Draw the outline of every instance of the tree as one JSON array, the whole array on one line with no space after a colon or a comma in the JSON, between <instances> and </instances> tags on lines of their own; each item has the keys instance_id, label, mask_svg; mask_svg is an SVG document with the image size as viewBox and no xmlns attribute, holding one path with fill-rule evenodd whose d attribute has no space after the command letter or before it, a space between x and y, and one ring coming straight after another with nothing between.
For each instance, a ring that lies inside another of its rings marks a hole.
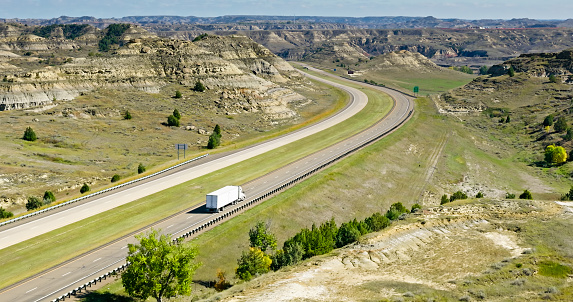
<instances>
[{"instance_id":1,"label":"tree","mask_svg":"<svg viewBox=\"0 0 573 302\"><path fill-rule=\"evenodd\" d=\"M179 111L176 109L174 109L173 114L174 117L180 120L181 119L181 115Z\"/></svg>"},{"instance_id":2,"label":"tree","mask_svg":"<svg viewBox=\"0 0 573 302\"><path fill-rule=\"evenodd\" d=\"M568 126L566 120L564 116L562 116L558 118L557 121L554 126L555 131L559 132L563 132L563 131L567 130Z\"/></svg>"},{"instance_id":3,"label":"tree","mask_svg":"<svg viewBox=\"0 0 573 302\"><path fill-rule=\"evenodd\" d=\"M220 126L217 124L214 129L212 134L210 135L207 146L208 149L213 149L219 146L221 137L222 137L221 132Z\"/></svg>"},{"instance_id":4,"label":"tree","mask_svg":"<svg viewBox=\"0 0 573 302\"><path fill-rule=\"evenodd\" d=\"M138 167L138 174L140 174L146 171L146 168L141 162Z\"/></svg>"},{"instance_id":5,"label":"tree","mask_svg":"<svg viewBox=\"0 0 573 302\"><path fill-rule=\"evenodd\" d=\"M452 202L458 199L467 199L468 197L465 193L461 191L458 191L456 192L450 196L450 202Z\"/></svg>"},{"instance_id":6,"label":"tree","mask_svg":"<svg viewBox=\"0 0 573 302\"><path fill-rule=\"evenodd\" d=\"M509 71L508 69L508 74L511 78L512 77L515 75L515 71L513 67L514 66L510 66Z\"/></svg>"},{"instance_id":7,"label":"tree","mask_svg":"<svg viewBox=\"0 0 573 302\"><path fill-rule=\"evenodd\" d=\"M384 216L379 213L374 213L373 215L365 219L365 223L367 224L370 231L375 232L379 231L389 226L390 222L388 218ZM414 206L412 208L414 211Z\"/></svg>"},{"instance_id":8,"label":"tree","mask_svg":"<svg viewBox=\"0 0 573 302\"><path fill-rule=\"evenodd\" d=\"M573 139L573 129L568 127L567 132L563 138L564 140L569 141Z\"/></svg>"},{"instance_id":9,"label":"tree","mask_svg":"<svg viewBox=\"0 0 573 302\"><path fill-rule=\"evenodd\" d=\"M567 158L567 153L563 147L559 146L552 145L548 145L545 150L545 161L549 164L558 164L566 162Z\"/></svg>"},{"instance_id":10,"label":"tree","mask_svg":"<svg viewBox=\"0 0 573 302\"><path fill-rule=\"evenodd\" d=\"M31 127L27 127L24 133L23 138L24 140L29 141L34 141L38 138L37 137L34 131Z\"/></svg>"},{"instance_id":11,"label":"tree","mask_svg":"<svg viewBox=\"0 0 573 302\"><path fill-rule=\"evenodd\" d=\"M275 271L285 266L293 265L298 263L298 262L302 261L305 251L301 243L293 241L294 240L290 239L285 242L282 250L278 250L275 254L271 256L272 263L271 264L271 268Z\"/></svg>"},{"instance_id":12,"label":"tree","mask_svg":"<svg viewBox=\"0 0 573 302\"><path fill-rule=\"evenodd\" d=\"M3 218L8 218L13 217L13 213L8 211L1 207L0 208L0 219Z\"/></svg>"},{"instance_id":13,"label":"tree","mask_svg":"<svg viewBox=\"0 0 573 302\"><path fill-rule=\"evenodd\" d=\"M552 73L549 77L549 82L552 83L556 83L558 82L558 78L554 75Z\"/></svg>"},{"instance_id":14,"label":"tree","mask_svg":"<svg viewBox=\"0 0 573 302\"><path fill-rule=\"evenodd\" d=\"M45 191L43 198L44 205L45 204L49 204L55 201L56 201L56 199L54 195L51 191Z\"/></svg>"},{"instance_id":15,"label":"tree","mask_svg":"<svg viewBox=\"0 0 573 302\"><path fill-rule=\"evenodd\" d=\"M90 188L87 183L84 183L82 187L80 189L80 193L82 194L87 192L90 191Z\"/></svg>"},{"instance_id":16,"label":"tree","mask_svg":"<svg viewBox=\"0 0 573 302\"><path fill-rule=\"evenodd\" d=\"M422 209L422 206L420 204L416 203L414 204L413 204L410 212L413 213L420 209Z\"/></svg>"},{"instance_id":17,"label":"tree","mask_svg":"<svg viewBox=\"0 0 573 302\"><path fill-rule=\"evenodd\" d=\"M551 115L546 116L543 122L543 126L547 127L548 126L552 126L553 124L554 119L553 115L549 114Z\"/></svg>"},{"instance_id":18,"label":"tree","mask_svg":"<svg viewBox=\"0 0 573 302\"><path fill-rule=\"evenodd\" d=\"M564 200L569 201L573 201L573 187L572 185L568 193L564 194L561 199Z\"/></svg>"},{"instance_id":19,"label":"tree","mask_svg":"<svg viewBox=\"0 0 573 302\"><path fill-rule=\"evenodd\" d=\"M207 89L206 88L201 82L201 81L198 80L195 84L194 89L195 91L199 92L203 92Z\"/></svg>"},{"instance_id":20,"label":"tree","mask_svg":"<svg viewBox=\"0 0 573 302\"><path fill-rule=\"evenodd\" d=\"M130 264L121 276L123 286L128 294L133 297L144 300L149 297L153 297L159 302L163 301L164 298L170 298L179 295L189 295L191 291L191 287L192 277L196 270L201 264L194 261L198 254L197 248L183 243L181 238L173 243L170 235L159 235L157 230L152 229L149 233L136 236L139 242L138 244L128 244L128 254L126 259Z\"/></svg>"},{"instance_id":21,"label":"tree","mask_svg":"<svg viewBox=\"0 0 573 302\"><path fill-rule=\"evenodd\" d=\"M27 210L33 210L39 208L43 205L39 198L32 196L30 197L28 197L28 201L25 206Z\"/></svg>"},{"instance_id":22,"label":"tree","mask_svg":"<svg viewBox=\"0 0 573 302\"><path fill-rule=\"evenodd\" d=\"M399 202L391 205L390 209L386 212L385 216L390 220L395 220L404 213L408 213L409 211L402 205L403 204Z\"/></svg>"},{"instance_id":23,"label":"tree","mask_svg":"<svg viewBox=\"0 0 573 302\"><path fill-rule=\"evenodd\" d=\"M220 292L230 287L230 283L226 280L225 271L218 269L217 272L217 280L214 286L215 290Z\"/></svg>"},{"instance_id":24,"label":"tree","mask_svg":"<svg viewBox=\"0 0 573 302\"><path fill-rule=\"evenodd\" d=\"M488 72L489 67L488 69L488 67L484 65L485 66L481 66L479 70L479 74L482 75L486 75Z\"/></svg>"},{"instance_id":25,"label":"tree","mask_svg":"<svg viewBox=\"0 0 573 302\"><path fill-rule=\"evenodd\" d=\"M182 98L182 93L178 90L175 91L175 96L173 97L178 98Z\"/></svg>"},{"instance_id":26,"label":"tree","mask_svg":"<svg viewBox=\"0 0 573 302\"><path fill-rule=\"evenodd\" d=\"M519 197L519 199L533 199L532 196L532 195L528 190L524 190L524 191Z\"/></svg>"},{"instance_id":27,"label":"tree","mask_svg":"<svg viewBox=\"0 0 573 302\"><path fill-rule=\"evenodd\" d=\"M483 198L484 196L485 195L481 192L479 192L476 194L476 198Z\"/></svg>"},{"instance_id":28,"label":"tree","mask_svg":"<svg viewBox=\"0 0 573 302\"><path fill-rule=\"evenodd\" d=\"M238 260L238 266L236 270L236 275L240 280L248 281L257 276L265 273L269 272L272 262L271 258L258 248L253 248L251 247L248 252L243 252L241 257Z\"/></svg>"},{"instance_id":29,"label":"tree","mask_svg":"<svg viewBox=\"0 0 573 302\"><path fill-rule=\"evenodd\" d=\"M508 115L505 121L505 123L510 123L510 116Z\"/></svg>"},{"instance_id":30,"label":"tree","mask_svg":"<svg viewBox=\"0 0 573 302\"><path fill-rule=\"evenodd\" d=\"M254 227L249 230L249 237L250 247L259 249L263 252L266 252L267 249L276 249L277 243L275 235L270 232L267 225L260 220Z\"/></svg>"},{"instance_id":31,"label":"tree","mask_svg":"<svg viewBox=\"0 0 573 302\"><path fill-rule=\"evenodd\" d=\"M360 238L361 234L359 230L353 225L350 223L342 223L338 231L337 237L336 246L340 248L348 244L352 243L356 241Z\"/></svg>"},{"instance_id":32,"label":"tree","mask_svg":"<svg viewBox=\"0 0 573 302\"><path fill-rule=\"evenodd\" d=\"M446 194L444 194L443 196L442 194L440 205L446 204L446 203L450 202L450 200Z\"/></svg>"},{"instance_id":33,"label":"tree","mask_svg":"<svg viewBox=\"0 0 573 302\"><path fill-rule=\"evenodd\" d=\"M111 179L112 184L114 182L116 182L120 180L120 175L116 174L114 174Z\"/></svg>"},{"instance_id":34,"label":"tree","mask_svg":"<svg viewBox=\"0 0 573 302\"><path fill-rule=\"evenodd\" d=\"M126 110L123 116L123 119L128 120L132 119L132 117L129 111L127 110Z\"/></svg>"},{"instance_id":35,"label":"tree","mask_svg":"<svg viewBox=\"0 0 573 302\"><path fill-rule=\"evenodd\" d=\"M174 115L170 115L167 119L167 124L168 126L172 126L179 127L180 125L180 121Z\"/></svg>"}]
</instances>

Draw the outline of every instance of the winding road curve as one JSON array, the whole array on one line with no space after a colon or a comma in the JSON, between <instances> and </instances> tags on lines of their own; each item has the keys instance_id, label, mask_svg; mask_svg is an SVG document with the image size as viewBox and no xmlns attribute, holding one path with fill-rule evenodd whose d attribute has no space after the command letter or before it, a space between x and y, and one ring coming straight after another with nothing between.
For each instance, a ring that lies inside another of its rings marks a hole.
<instances>
[{"instance_id":1,"label":"winding road curve","mask_svg":"<svg viewBox=\"0 0 573 302\"><path fill-rule=\"evenodd\" d=\"M200 164L108 195L86 203L5 229L0 232L0 249L15 244L88 217L108 210L212 172L285 145L333 126L353 116L365 107L368 101L366 95L359 90L306 74L311 78L322 81L346 91L351 95L352 101L344 110L321 122L260 144ZM132 235L92 251L4 289L0 290L0 301L49 301L125 263L126 245L135 241ZM393 98L395 103L391 112L373 126L358 134L243 185L244 190L248 195L246 202L260 196L298 176L308 172L338 156L356 148L403 123L410 115L413 109L412 99L398 92L380 87L375 87ZM234 209L230 207L221 213L206 213L201 205L192 210L179 214L158 223L153 227L161 229L175 237L204 222Z\"/></svg>"}]
</instances>

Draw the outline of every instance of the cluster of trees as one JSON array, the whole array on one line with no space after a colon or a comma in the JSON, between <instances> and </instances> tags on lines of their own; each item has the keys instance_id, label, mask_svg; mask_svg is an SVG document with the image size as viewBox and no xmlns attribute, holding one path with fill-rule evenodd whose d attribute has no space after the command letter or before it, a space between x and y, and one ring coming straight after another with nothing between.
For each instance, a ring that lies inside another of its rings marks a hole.
<instances>
[{"instance_id":1,"label":"cluster of trees","mask_svg":"<svg viewBox=\"0 0 573 302\"><path fill-rule=\"evenodd\" d=\"M76 24L53 24L53 25L37 27L32 31L32 34L45 38L49 38L53 30L57 28L62 28L63 34L66 39L74 39L84 34L89 25L85 24L80 25Z\"/></svg>"},{"instance_id":2,"label":"cluster of trees","mask_svg":"<svg viewBox=\"0 0 573 302\"><path fill-rule=\"evenodd\" d=\"M479 74L482 75L487 75L489 70L489 68L488 67L484 65L485 66L481 66L479 70Z\"/></svg>"},{"instance_id":3,"label":"cluster of trees","mask_svg":"<svg viewBox=\"0 0 573 302\"><path fill-rule=\"evenodd\" d=\"M559 117L555 123L555 117L551 114L544 118L543 125L545 127L549 127L553 126L555 131L558 132L563 132L569 129L568 124L564 116Z\"/></svg>"},{"instance_id":4,"label":"cluster of trees","mask_svg":"<svg viewBox=\"0 0 573 302\"><path fill-rule=\"evenodd\" d=\"M207 146L208 149L213 149L219 146L220 144L221 138L222 136L220 127L217 123L212 133L209 137L208 143Z\"/></svg>"},{"instance_id":5,"label":"cluster of trees","mask_svg":"<svg viewBox=\"0 0 573 302\"><path fill-rule=\"evenodd\" d=\"M192 41L193 42L199 41L207 37L209 35L206 33L204 33L194 38Z\"/></svg>"},{"instance_id":6,"label":"cluster of trees","mask_svg":"<svg viewBox=\"0 0 573 302\"><path fill-rule=\"evenodd\" d=\"M454 193L449 197L448 198L447 194L442 195L440 203L442 205L447 203L452 202L458 199L466 199L468 198L467 194L461 191L458 191ZM480 191L478 194L481 194L481 197L475 197L479 198L483 197L483 193L482 195Z\"/></svg>"},{"instance_id":7,"label":"cluster of trees","mask_svg":"<svg viewBox=\"0 0 573 302\"><path fill-rule=\"evenodd\" d=\"M167 124L168 126L172 126L179 127L180 125L181 114L180 113L177 109L174 109L173 114L167 117Z\"/></svg>"},{"instance_id":8,"label":"cluster of trees","mask_svg":"<svg viewBox=\"0 0 573 302\"><path fill-rule=\"evenodd\" d=\"M126 30L130 28L130 24L111 24L106 28L106 32L103 38L99 42L98 46L100 51L109 51L112 45L120 45L121 40L120 39L123 34Z\"/></svg>"},{"instance_id":9,"label":"cluster of trees","mask_svg":"<svg viewBox=\"0 0 573 302\"><path fill-rule=\"evenodd\" d=\"M191 286L192 278L195 272L201 265L201 263L194 261L198 254L197 248L188 244L183 243L181 239L173 242L170 235L159 235L158 231L152 229L148 234L136 236L139 241L139 244L128 244L128 253L126 260L130 264L122 274L121 277L122 284L128 294L132 297L145 300L149 297L153 297L159 302L166 298L175 297L179 295L189 295L191 291Z\"/></svg>"},{"instance_id":10,"label":"cluster of trees","mask_svg":"<svg viewBox=\"0 0 573 302\"><path fill-rule=\"evenodd\" d=\"M519 199L533 199L531 192L525 189L523 193L519 195ZM506 192L506 199L515 199L516 195L512 193Z\"/></svg>"},{"instance_id":11,"label":"cluster of trees","mask_svg":"<svg viewBox=\"0 0 573 302\"><path fill-rule=\"evenodd\" d=\"M43 205L47 205L51 203L56 201L56 199L54 195L51 191L45 191L45 192L43 197L41 201L38 197L32 196L28 197L28 199L26 205L25 205L27 210L34 210L43 206Z\"/></svg>"},{"instance_id":12,"label":"cluster of trees","mask_svg":"<svg viewBox=\"0 0 573 302\"><path fill-rule=\"evenodd\" d=\"M362 221L354 220L341 224L339 228L333 218L317 227L314 223L310 229L305 228L284 242L283 248L272 253L277 247L276 237L269 232L268 226L262 222L258 222L249 232L250 249L244 252L238 260L238 267L235 274L239 279L247 281L258 275L287 266L295 264L305 259L318 255L325 254L335 249L357 241L364 234L379 231L389 226L392 220L397 220L401 215L422 208L416 203L410 211L400 203L394 203L385 214L375 213Z\"/></svg>"},{"instance_id":13,"label":"cluster of trees","mask_svg":"<svg viewBox=\"0 0 573 302\"><path fill-rule=\"evenodd\" d=\"M469 67L467 65L465 66L454 66L450 68L452 69L461 72L469 74L473 74L473 70Z\"/></svg>"},{"instance_id":14,"label":"cluster of trees","mask_svg":"<svg viewBox=\"0 0 573 302\"><path fill-rule=\"evenodd\" d=\"M367 83L374 85L379 86L385 87L385 85L381 83L378 83L372 80L364 79L364 82Z\"/></svg>"}]
</instances>

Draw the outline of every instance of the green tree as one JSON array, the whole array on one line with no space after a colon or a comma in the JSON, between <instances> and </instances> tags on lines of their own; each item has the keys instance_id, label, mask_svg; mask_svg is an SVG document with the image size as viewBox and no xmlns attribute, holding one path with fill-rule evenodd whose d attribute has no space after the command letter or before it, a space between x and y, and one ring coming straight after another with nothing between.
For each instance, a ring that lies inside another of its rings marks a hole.
<instances>
[{"instance_id":1,"label":"green tree","mask_svg":"<svg viewBox=\"0 0 573 302\"><path fill-rule=\"evenodd\" d=\"M442 195L440 204L442 205L447 203L451 201L450 200L449 197L445 194L443 195Z\"/></svg>"},{"instance_id":2,"label":"green tree","mask_svg":"<svg viewBox=\"0 0 573 302\"><path fill-rule=\"evenodd\" d=\"M505 123L510 123L510 116L508 115L505 121Z\"/></svg>"},{"instance_id":3,"label":"green tree","mask_svg":"<svg viewBox=\"0 0 573 302\"><path fill-rule=\"evenodd\" d=\"M548 127L546 126L551 126L553 125L554 117L553 115L550 115L546 116L543 122L543 126Z\"/></svg>"},{"instance_id":4,"label":"green tree","mask_svg":"<svg viewBox=\"0 0 573 302\"><path fill-rule=\"evenodd\" d=\"M207 89L206 88L201 82L201 81L198 80L195 84L194 89L195 91L199 92L203 92Z\"/></svg>"},{"instance_id":5,"label":"green tree","mask_svg":"<svg viewBox=\"0 0 573 302\"><path fill-rule=\"evenodd\" d=\"M138 166L138 174L144 173L146 170L146 168L141 162Z\"/></svg>"},{"instance_id":6,"label":"green tree","mask_svg":"<svg viewBox=\"0 0 573 302\"><path fill-rule=\"evenodd\" d=\"M573 139L573 130L572 128L568 128L566 133L563 138L564 140L569 141Z\"/></svg>"},{"instance_id":7,"label":"green tree","mask_svg":"<svg viewBox=\"0 0 573 302\"><path fill-rule=\"evenodd\" d=\"M519 197L519 199L533 199L532 196L532 195L528 190L524 190L524 191Z\"/></svg>"},{"instance_id":8,"label":"green tree","mask_svg":"<svg viewBox=\"0 0 573 302\"><path fill-rule=\"evenodd\" d=\"M8 211L1 207L0 208L0 219L3 218L8 218L13 217L13 213Z\"/></svg>"},{"instance_id":9,"label":"green tree","mask_svg":"<svg viewBox=\"0 0 573 302\"><path fill-rule=\"evenodd\" d=\"M214 133L220 137L221 137L221 129L219 125L217 123L216 126L214 128L213 133Z\"/></svg>"},{"instance_id":10,"label":"green tree","mask_svg":"<svg viewBox=\"0 0 573 302\"><path fill-rule=\"evenodd\" d=\"M164 298L170 298L179 295L189 295L191 291L191 287L192 277L196 270L201 264L194 261L198 254L198 250L194 247L183 243L181 238L173 243L170 235L159 235L157 230L152 230L145 235L141 234L136 237L139 242L138 244L128 244L128 253L126 260L130 264L121 276L122 284L128 294L133 297L140 299L145 300L149 297L153 297L159 302L163 301Z\"/></svg>"},{"instance_id":11,"label":"green tree","mask_svg":"<svg viewBox=\"0 0 573 302\"><path fill-rule=\"evenodd\" d=\"M465 193L461 191L458 191L456 192L450 196L450 202L452 202L459 199L466 199L469 197Z\"/></svg>"},{"instance_id":12,"label":"green tree","mask_svg":"<svg viewBox=\"0 0 573 302\"><path fill-rule=\"evenodd\" d=\"M348 244L352 243L356 241L360 238L361 234L359 230L351 223L342 223L338 231L337 236L336 246L338 247L342 247Z\"/></svg>"},{"instance_id":13,"label":"green tree","mask_svg":"<svg viewBox=\"0 0 573 302\"><path fill-rule=\"evenodd\" d=\"M481 192L479 192L476 194L476 198L483 198L484 196L485 195Z\"/></svg>"},{"instance_id":14,"label":"green tree","mask_svg":"<svg viewBox=\"0 0 573 302\"><path fill-rule=\"evenodd\" d=\"M31 127L27 127L24 133L23 138L24 140L29 141L34 141L38 138L37 137L34 131Z\"/></svg>"},{"instance_id":15,"label":"green tree","mask_svg":"<svg viewBox=\"0 0 573 302\"><path fill-rule=\"evenodd\" d=\"M174 109L173 114L174 117L180 120L181 119L181 115L179 111L176 109Z\"/></svg>"},{"instance_id":16,"label":"green tree","mask_svg":"<svg viewBox=\"0 0 573 302\"><path fill-rule=\"evenodd\" d=\"M408 213L409 211L402 205L403 204L399 202L391 205L390 209L386 212L385 216L390 220L395 220L399 218L403 213Z\"/></svg>"},{"instance_id":17,"label":"green tree","mask_svg":"<svg viewBox=\"0 0 573 302\"><path fill-rule=\"evenodd\" d=\"M276 249L277 243L275 235L270 232L267 225L260 220L254 227L249 230L249 237L250 247L259 249L264 252L268 249Z\"/></svg>"},{"instance_id":18,"label":"green tree","mask_svg":"<svg viewBox=\"0 0 573 302\"><path fill-rule=\"evenodd\" d=\"M120 180L120 175L116 174L114 174L111 179L112 184L114 182L116 182Z\"/></svg>"},{"instance_id":19,"label":"green tree","mask_svg":"<svg viewBox=\"0 0 573 302\"><path fill-rule=\"evenodd\" d=\"M179 127L180 125L180 121L174 115L170 115L167 119L167 124L168 126L172 126Z\"/></svg>"},{"instance_id":20,"label":"green tree","mask_svg":"<svg viewBox=\"0 0 573 302\"><path fill-rule=\"evenodd\" d=\"M175 91L175 96L173 97L178 98L182 98L182 93L178 90Z\"/></svg>"},{"instance_id":21,"label":"green tree","mask_svg":"<svg viewBox=\"0 0 573 302\"><path fill-rule=\"evenodd\" d=\"M508 71L508 75L511 77L515 76L515 71L513 67L514 66L510 66L509 70Z\"/></svg>"},{"instance_id":22,"label":"green tree","mask_svg":"<svg viewBox=\"0 0 573 302\"><path fill-rule=\"evenodd\" d=\"M564 200L569 201L573 201L573 187L572 185L568 193L564 194L561 199Z\"/></svg>"},{"instance_id":23,"label":"green tree","mask_svg":"<svg viewBox=\"0 0 573 302\"><path fill-rule=\"evenodd\" d=\"M369 228L372 232L376 232L381 230L389 226L390 222L388 218L384 216L379 213L374 213L373 215L365 219L365 223L367 224Z\"/></svg>"},{"instance_id":24,"label":"green tree","mask_svg":"<svg viewBox=\"0 0 573 302\"><path fill-rule=\"evenodd\" d=\"M558 118L557 121L554 126L555 131L560 132L566 131L568 127L567 122L564 116L562 116Z\"/></svg>"},{"instance_id":25,"label":"green tree","mask_svg":"<svg viewBox=\"0 0 573 302\"><path fill-rule=\"evenodd\" d=\"M556 83L558 82L558 78L554 75L552 73L549 77L549 82L552 83Z\"/></svg>"},{"instance_id":26,"label":"green tree","mask_svg":"<svg viewBox=\"0 0 573 302\"><path fill-rule=\"evenodd\" d=\"M51 191L45 191L43 198L44 205L45 204L49 204L56 201L56 199L54 195Z\"/></svg>"},{"instance_id":27,"label":"green tree","mask_svg":"<svg viewBox=\"0 0 573 302\"><path fill-rule=\"evenodd\" d=\"M212 133L209 138L207 146L208 149L213 149L219 146L220 144L221 136L222 138L220 126L217 124L214 129Z\"/></svg>"},{"instance_id":28,"label":"green tree","mask_svg":"<svg viewBox=\"0 0 573 302\"><path fill-rule=\"evenodd\" d=\"M258 248L253 248L251 247L248 252L243 252L241 256L238 260L238 266L236 270L236 275L240 280L248 281L257 276L265 273L269 272L272 262L271 258Z\"/></svg>"},{"instance_id":29,"label":"green tree","mask_svg":"<svg viewBox=\"0 0 573 302\"><path fill-rule=\"evenodd\" d=\"M566 162L567 158L567 153L563 147L559 146L552 145L548 145L545 150L545 161L549 164L558 164Z\"/></svg>"},{"instance_id":30,"label":"green tree","mask_svg":"<svg viewBox=\"0 0 573 302\"><path fill-rule=\"evenodd\" d=\"M123 119L128 120L132 119L132 116L128 110L126 110L123 116Z\"/></svg>"},{"instance_id":31,"label":"green tree","mask_svg":"<svg viewBox=\"0 0 573 302\"><path fill-rule=\"evenodd\" d=\"M488 72L489 68L488 67L484 65L485 66L481 66L479 70L479 74L481 75L485 75L489 73Z\"/></svg>"},{"instance_id":32,"label":"green tree","mask_svg":"<svg viewBox=\"0 0 573 302\"><path fill-rule=\"evenodd\" d=\"M422 209L422 206L420 204L416 203L414 204L413 204L411 209L410 212L413 213L420 209Z\"/></svg>"},{"instance_id":33,"label":"green tree","mask_svg":"<svg viewBox=\"0 0 573 302\"><path fill-rule=\"evenodd\" d=\"M80 189L80 193L82 193L82 194L87 192L90 191L90 188L88 184L86 183L84 183L82 187Z\"/></svg>"},{"instance_id":34,"label":"green tree","mask_svg":"<svg viewBox=\"0 0 573 302\"><path fill-rule=\"evenodd\" d=\"M271 264L271 269L275 271L285 266L293 265L299 263L303 258L305 251L302 245L298 242L288 241L284 243L283 249L276 251L276 253L271 256L272 263Z\"/></svg>"},{"instance_id":35,"label":"green tree","mask_svg":"<svg viewBox=\"0 0 573 302\"><path fill-rule=\"evenodd\" d=\"M43 204L40 200L39 198L32 196L30 197L28 197L28 201L25 206L27 210L33 210L41 207Z\"/></svg>"}]
</instances>

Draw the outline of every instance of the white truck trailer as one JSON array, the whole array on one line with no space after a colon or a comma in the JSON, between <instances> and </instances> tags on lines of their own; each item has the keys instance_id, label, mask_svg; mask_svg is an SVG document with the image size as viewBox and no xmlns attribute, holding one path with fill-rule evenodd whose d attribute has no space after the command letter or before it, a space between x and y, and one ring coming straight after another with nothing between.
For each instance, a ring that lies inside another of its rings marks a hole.
<instances>
[{"instance_id":1,"label":"white truck trailer","mask_svg":"<svg viewBox=\"0 0 573 302\"><path fill-rule=\"evenodd\" d=\"M243 192L241 186L227 186L210 193L206 195L206 207L208 211L213 212L218 212L226 206L230 204L235 204L236 202L244 200L246 196Z\"/></svg>"}]
</instances>

